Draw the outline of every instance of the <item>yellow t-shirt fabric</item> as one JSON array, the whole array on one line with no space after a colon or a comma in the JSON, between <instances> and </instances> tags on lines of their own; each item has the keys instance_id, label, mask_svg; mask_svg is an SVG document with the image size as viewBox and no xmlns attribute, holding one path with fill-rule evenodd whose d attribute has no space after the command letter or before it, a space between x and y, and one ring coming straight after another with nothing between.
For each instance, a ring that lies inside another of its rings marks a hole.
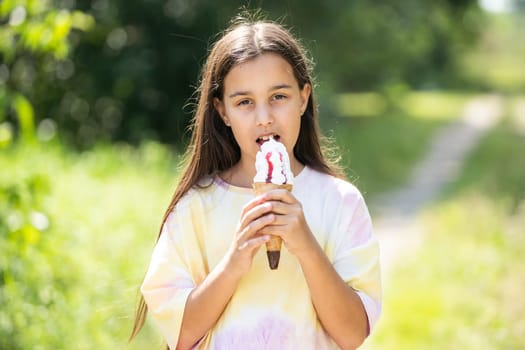
<instances>
[{"instance_id":1,"label":"yellow t-shirt fabric","mask_svg":"<svg viewBox=\"0 0 525 350\"><path fill-rule=\"evenodd\" d=\"M176 348L186 301L189 294L223 258L233 239L242 208L254 195L251 189L232 186L218 178L202 180L206 187L192 189L182 198L168 217L153 252L146 277L141 288L152 318L172 350ZM251 270L244 276L226 308L217 322L194 348L205 349L338 349L337 345L323 329L317 318L311 301L308 287L297 259L287 251L283 244L278 270L269 270L264 244L254 258ZM361 193L350 183L305 167L295 179L292 193L301 202L308 225L341 278L358 293L366 310L371 330L375 324L381 311L381 286L378 243L373 234L371 218Z\"/></svg>"}]
</instances>

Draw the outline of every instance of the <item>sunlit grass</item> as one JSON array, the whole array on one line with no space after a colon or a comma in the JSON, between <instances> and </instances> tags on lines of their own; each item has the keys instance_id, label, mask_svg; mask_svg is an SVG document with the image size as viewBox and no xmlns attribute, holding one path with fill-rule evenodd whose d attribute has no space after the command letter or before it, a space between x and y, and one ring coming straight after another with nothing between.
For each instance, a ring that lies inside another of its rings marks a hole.
<instances>
[{"instance_id":1,"label":"sunlit grass","mask_svg":"<svg viewBox=\"0 0 525 350\"><path fill-rule=\"evenodd\" d=\"M494 128L482 141L477 151L469 156L461 176L444 195L451 196L462 190L479 191L485 195L496 200L506 200L511 207L517 207L525 197L525 159L524 155L525 145L525 135L520 132L509 117L503 119L502 123Z\"/></svg>"},{"instance_id":2,"label":"sunlit grass","mask_svg":"<svg viewBox=\"0 0 525 350\"><path fill-rule=\"evenodd\" d=\"M95 299L86 311L86 322L89 328L101 327L114 336L101 337L101 348L127 348L126 343L132 324L133 313L138 294L138 287L144 275L157 234L161 218L174 188L176 179L176 158L168 153L166 149L158 144L151 143L143 145L140 149L124 146L97 149L81 155L73 160L63 173L56 178L56 193L53 199L53 206L56 210L55 216L59 217L60 211L67 211L67 220L60 220L64 225L63 229L73 232L77 236L76 249L83 252L86 266L84 291L79 295L79 299ZM160 343L158 336L149 327L129 348L134 349L151 348L152 345Z\"/></svg>"},{"instance_id":3,"label":"sunlit grass","mask_svg":"<svg viewBox=\"0 0 525 350\"><path fill-rule=\"evenodd\" d=\"M522 316L525 311L525 300L520 295L520 289L525 283L525 261L522 256L525 239L522 232L525 225L525 201L516 214L509 214L507 206L479 195L467 195L438 205L422 216L420 225L424 228L425 240L423 246L413 254L403 257L391 278L385 282L384 312L376 332L363 349L520 349L525 345L525 322Z\"/></svg>"},{"instance_id":4,"label":"sunlit grass","mask_svg":"<svg viewBox=\"0 0 525 350\"><path fill-rule=\"evenodd\" d=\"M418 220L423 238L423 244L408 256L400 257L399 264L385 281L384 294L384 313L373 336L363 349L522 349L525 345L525 300L522 296L522 287L525 283L525 262L523 255L525 244L525 160L522 155L525 145L525 137L517 132L509 121L504 121L483 139L478 149L468 158L461 176L442 197L442 201L422 213Z\"/></svg>"},{"instance_id":5,"label":"sunlit grass","mask_svg":"<svg viewBox=\"0 0 525 350\"><path fill-rule=\"evenodd\" d=\"M515 131L521 135L525 135L525 96L521 95L517 95L509 98L508 107L508 112L510 116L510 122Z\"/></svg>"},{"instance_id":6,"label":"sunlit grass","mask_svg":"<svg viewBox=\"0 0 525 350\"><path fill-rule=\"evenodd\" d=\"M457 118L462 114L465 106L469 99L473 97L473 94L457 92L422 91L421 91L408 93L400 103L401 108L406 114L415 118L449 120Z\"/></svg>"},{"instance_id":7,"label":"sunlit grass","mask_svg":"<svg viewBox=\"0 0 525 350\"><path fill-rule=\"evenodd\" d=\"M448 122L461 117L465 105L473 95L466 93L455 92L419 91L404 94L388 112L386 99L378 93L350 93L341 95L336 99L340 117L332 127L332 134L335 138L340 149L342 162L346 169L348 177L369 197L403 184L415 163L423 156L434 133Z\"/></svg>"},{"instance_id":8,"label":"sunlit grass","mask_svg":"<svg viewBox=\"0 0 525 350\"><path fill-rule=\"evenodd\" d=\"M342 157L342 162L345 166L349 177L367 196L377 194L403 184L412 167L423 155L433 134L440 126L444 125L444 121L438 120L425 120L399 115L368 118L340 118L333 130L333 135L337 141Z\"/></svg>"},{"instance_id":9,"label":"sunlit grass","mask_svg":"<svg viewBox=\"0 0 525 350\"><path fill-rule=\"evenodd\" d=\"M336 109L340 117L379 117L394 113L398 113L419 119L444 120L449 120L454 119L461 115L466 102L475 95L471 93L447 91L411 91L400 95L392 101L390 107L386 97L380 93L374 92L366 92L346 93L338 95L335 99ZM389 112L389 108L393 110Z\"/></svg>"},{"instance_id":10,"label":"sunlit grass","mask_svg":"<svg viewBox=\"0 0 525 350\"><path fill-rule=\"evenodd\" d=\"M341 117L361 116L359 117L378 116L386 112L387 104L383 96L378 93L372 92L357 92L355 93L347 93L341 94L335 99L336 109Z\"/></svg>"},{"instance_id":11,"label":"sunlit grass","mask_svg":"<svg viewBox=\"0 0 525 350\"><path fill-rule=\"evenodd\" d=\"M92 151L80 154L67 151L60 147L19 147L4 153L0 159L0 168L9 169L11 175L22 177L35 173L48 179L50 192L46 199L46 209L50 222L50 229L44 233L58 246L67 246L67 254L75 265L52 266L56 271L67 270L76 276L67 287L67 312L74 310L75 324L63 325L59 309L55 318L58 332L66 328L68 336L74 335L76 349L143 349L162 344L159 336L148 324L143 333L131 345L127 344L138 294L138 288L144 275L157 234L162 214L168 204L175 185L177 157L169 153L165 147L154 143L147 143L138 148L122 145L99 147ZM34 324L32 329L46 329L46 324ZM25 334L28 340L36 334Z\"/></svg>"}]
</instances>

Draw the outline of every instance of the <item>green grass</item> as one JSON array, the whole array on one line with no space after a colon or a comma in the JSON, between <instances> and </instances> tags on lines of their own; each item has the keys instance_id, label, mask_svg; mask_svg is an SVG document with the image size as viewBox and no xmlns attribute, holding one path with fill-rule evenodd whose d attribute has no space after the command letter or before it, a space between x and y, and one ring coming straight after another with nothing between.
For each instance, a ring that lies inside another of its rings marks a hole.
<instances>
[{"instance_id":1,"label":"green grass","mask_svg":"<svg viewBox=\"0 0 525 350\"><path fill-rule=\"evenodd\" d=\"M419 216L420 227L424 228L422 245L409 256L404 256L394 271L385 282L384 313L372 338L366 342L365 349L523 349L525 345L525 301L522 290L525 283L525 262L523 255L525 244L525 160L522 153L525 148L525 136L517 133L512 123L505 122L488 134L474 153L470 156L460 177L443 196L441 201Z\"/></svg>"},{"instance_id":2,"label":"green grass","mask_svg":"<svg viewBox=\"0 0 525 350\"><path fill-rule=\"evenodd\" d=\"M86 255L83 262L90 262L85 272L86 292L78 296L85 300L88 294L92 294L92 298L99 301L87 307L87 323L92 328L103 326L115 335L111 337L101 337L102 344L101 348L123 348L131 325L133 308L138 294L138 287L144 274L158 230L162 213L167 205L175 184L174 158L163 148L155 144L147 144L138 150L126 147L105 148L84 154L73 161L62 176L57 177L57 191L54 199L55 217L67 207L68 221L63 223L63 229L77 234L77 248L85 247ZM137 349L150 346L140 346L137 341ZM150 338L149 345L153 343Z\"/></svg>"},{"instance_id":3,"label":"green grass","mask_svg":"<svg viewBox=\"0 0 525 350\"><path fill-rule=\"evenodd\" d=\"M377 194L403 184L412 167L423 155L433 134L444 122L440 120L423 120L399 115L368 118L340 118L333 130L333 135L341 152L342 163L347 170L347 175L360 189L367 196Z\"/></svg>"},{"instance_id":4,"label":"green grass","mask_svg":"<svg viewBox=\"0 0 525 350\"><path fill-rule=\"evenodd\" d=\"M391 97L390 108L388 100L386 96L376 92L363 92L343 93L339 95L334 99L335 109L339 116L348 118L363 117L379 117L385 115L392 114L392 108L400 114L418 119L429 120L449 120L457 118L462 113L465 103L475 95L470 93L455 91L432 91L411 91L403 92Z\"/></svg>"},{"instance_id":5,"label":"green grass","mask_svg":"<svg viewBox=\"0 0 525 350\"><path fill-rule=\"evenodd\" d=\"M347 117L359 116L362 117L372 117L382 115L387 109L387 104L385 98L378 93L370 92L362 92L360 93L344 93L339 95L335 100L335 106L337 111L340 116Z\"/></svg>"},{"instance_id":6,"label":"green grass","mask_svg":"<svg viewBox=\"0 0 525 350\"><path fill-rule=\"evenodd\" d=\"M50 282L63 284L52 297L52 313L47 320L43 317L32 320L30 327L17 329L12 334L33 344L37 336L51 327L56 334L40 340L42 348L66 348L74 344L76 349L144 349L162 343L158 335L148 324L142 334L131 345L127 344L140 283L144 275L157 234L162 214L169 202L176 180L176 158L160 145L148 142L137 149L122 145L110 147L100 147L92 151L80 154L69 152L59 147L17 147L3 152L0 156L0 168L9 170L9 174L3 172L2 177L7 181L16 178L22 181L35 175L44 180L49 190L44 196L42 208L50 222L49 228L41 230L42 241L46 244L39 244L41 262L49 266ZM28 259L19 254L14 260L23 263ZM25 271L17 278L28 279L31 272ZM16 318L16 314L4 314L8 319ZM35 285L29 288L36 290L47 287ZM28 269L42 269L38 266L27 266ZM18 209L8 208L8 213L14 213ZM52 258L56 253L60 254L60 259ZM63 347L55 345L61 340ZM60 280L55 275L64 275Z\"/></svg>"},{"instance_id":7,"label":"green grass","mask_svg":"<svg viewBox=\"0 0 525 350\"><path fill-rule=\"evenodd\" d=\"M470 93L445 91L418 91L409 93L400 100L399 105L400 108L406 115L411 116L417 119L444 120L449 120L458 118L462 113L465 105L474 95Z\"/></svg>"},{"instance_id":8,"label":"green grass","mask_svg":"<svg viewBox=\"0 0 525 350\"><path fill-rule=\"evenodd\" d=\"M460 197L440 205L421 217L422 226L427 228L424 245L411 256L405 257L393 275L385 284L384 313L376 331L365 349L520 349L525 345L525 322L522 317L525 307L521 289L525 282L525 262L523 258L525 215L525 201L516 214L509 215L507 207L478 195Z\"/></svg>"},{"instance_id":9,"label":"green grass","mask_svg":"<svg viewBox=\"0 0 525 350\"><path fill-rule=\"evenodd\" d=\"M403 184L414 164L423 156L434 133L451 120L459 118L466 104L473 95L468 93L448 91L414 91L401 94L389 108L385 97L377 93L347 93L337 96L334 101L336 112L340 117L330 127L332 136L336 139L341 155L342 163L347 170L348 177L367 195L374 195L386 191Z\"/></svg>"},{"instance_id":10,"label":"green grass","mask_svg":"<svg viewBox=\"0 0 525 350\"><path fill-rule=\"evenodd\" d=\"M525 133L509 118L505 118L500 125L494 128L482 141L478 150L469 157L460 178L445 194L451 196L461 191L479 192L497 201L503 200L507 202L511 208L517 208L525 197Z\"/></svg>"}]
</instances>

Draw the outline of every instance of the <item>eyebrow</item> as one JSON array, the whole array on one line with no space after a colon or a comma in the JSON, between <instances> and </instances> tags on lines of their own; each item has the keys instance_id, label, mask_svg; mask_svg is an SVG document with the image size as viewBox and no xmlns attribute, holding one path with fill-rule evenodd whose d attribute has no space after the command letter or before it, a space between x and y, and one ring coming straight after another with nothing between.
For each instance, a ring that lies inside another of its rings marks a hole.
<instances>
[{"instance_id":1,"label":"eyebrow","mask_svg":"<svg viewBox=\"0 0 525 350\"><path fill-rule=\"evenodd\" d=\"M282 89L291 89L292 87L291 85L287 84L279 84L274 86L268 91L270 91ZM237 91L227 96L230 98L236 97L237 96L241 96L248 95L251 93L248 91Z\"/></svg>"}]
</instances>

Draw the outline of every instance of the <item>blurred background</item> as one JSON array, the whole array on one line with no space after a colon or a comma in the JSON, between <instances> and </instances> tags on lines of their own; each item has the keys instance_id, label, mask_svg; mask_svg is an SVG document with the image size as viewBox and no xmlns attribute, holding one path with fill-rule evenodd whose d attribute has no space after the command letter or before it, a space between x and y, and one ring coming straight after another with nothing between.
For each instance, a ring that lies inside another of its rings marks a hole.
<instances>
[{"instance_id":1,"label":"blurred background","mask_svg":"<svg viewBox=\"0 0 525 350\"><path fill-rule=\"evenodd\" d=\"M365 349L525 349L525 259L525 0L364 1L231 1L227 3L180 0L55 0L1 0L0 13L0 349L60 349L74 347L78 349L153 349L162 341L150 323L132 344L127 343L139 286L144 275L163 214L178 180L178 163L188 138L187 126L195 103L194 89L210 43L241 8L260 9L269 19L279 20L299 36L315 62L316 87L323 131L334 139L349 178L360 188L370 205L384 253L384 313Z\"/></svg>"}]
</instances>

